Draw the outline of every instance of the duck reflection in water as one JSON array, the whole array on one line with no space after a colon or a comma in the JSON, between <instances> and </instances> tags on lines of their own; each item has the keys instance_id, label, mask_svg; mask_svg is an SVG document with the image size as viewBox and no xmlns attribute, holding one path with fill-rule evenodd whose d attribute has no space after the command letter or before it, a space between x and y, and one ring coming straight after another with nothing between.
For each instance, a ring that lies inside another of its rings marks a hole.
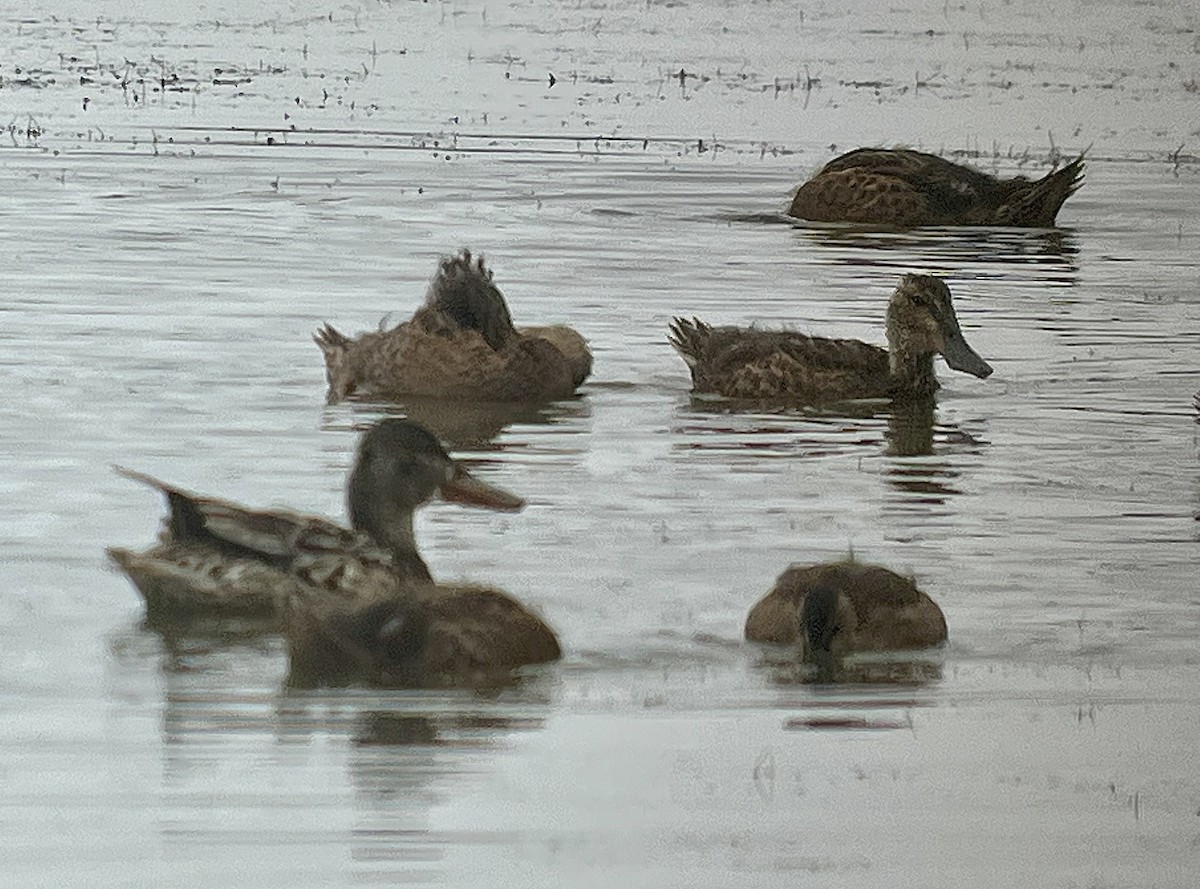
<instances>
[{"instance_id":1,"label":"duck reflection in water","mask_svg":"<svg viewBox=\"0 0 1200 889\"><path fill-rule=\"evenodd\" d=\"M395 403L352 403L348 410L351 418L363 417L374 419L381 414L409 419L424 427L452 449L495 450L494 441L511 426L536 426L563 425L574 431L585 428L583 422L590 414L590 405L587 399L575 399L547 404L480 402L411 397ZM340 408L327 408L322 428L328 431L343 431L347 426L347 413Z\"/></svg>"}]
</instances>

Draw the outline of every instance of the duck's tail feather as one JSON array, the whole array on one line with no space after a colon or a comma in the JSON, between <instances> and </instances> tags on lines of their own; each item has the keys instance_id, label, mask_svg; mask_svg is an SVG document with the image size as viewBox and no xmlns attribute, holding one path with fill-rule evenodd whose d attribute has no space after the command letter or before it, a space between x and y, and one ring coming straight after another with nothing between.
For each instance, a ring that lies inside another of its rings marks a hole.
<instances>
[{"instance_id":1,"label":"duck's tail feather","mask_svg":"<svg viewBox=\"0 0 1200 889\"><path fill-rule=\"evenodd\" d=\"M680 317L675 317L669 324L668 342L681 356L690 368L695 368L706 345L712 330L711 326L694 317L690 320Z\"/></svg>"},{"instance_id":2,"label":"duck's tail feather","mask_svg":"<svg viewBox=\"0 0 1200 889\"><path fill-rule=\"evenodd\" d=\"M331 352L344 349L351 343L351 339L328 323L326 323L313 334L313 340L321 349L327 358Z\"/></svg>"},{"instance_id":3,"label":"duck's tail feather","mask_svg":"<svg viewBox=\"0 0 1200 889\"><path fill-rule=\"evenodd\" d=\"M357 386L357 381L349 358L354 341L327 322L312 335L314 341L322 351L326 369L328 403L334 404L352 395Z\"/></svg>"},{"instance_id":4,"label":"duck's tail feather","mask_svg":"<svg viewBox=\"0 0 1200 889\"><path fill-rule=\"evenodd\" d=\"M470 250L462 249L459 254L443 258L427 295L427 305L435 309L462 330L477 330L494 350L501 350L516 333L509 310L502 294L493 282L493 272L485 266L483 257L472 257Z\"/></svg>"},{"instance_id":5,"label":"duck's tail feather","mask_svg":"<svg viewBox=\"0 0 1200 889\"><path fill-rule=\"evenodd\" d=\"M1057 214L1067 199L1082 185L1084 173L1084 154L1081 155L1060 169L1031 184L1015 203L1013 210L1015 224L1036 227L1053 227Z\"/></svg>"},{"instance_id":6,"label":"duck's tail feather","mask_svg":"<svg viewBox=\"0 0 1200 889\"><path fill-rule=\"evenodd\" d=\"M339 529L331 523L319 523L309 518L285 511L252 510L228 501L201 496L138 471L115 465L114 470L120 475L145 484L161 492L168 500L169 514L165 521L165 539L178 542L198 541L210 544L234 556L243 556L277 567L285 567L291 563L297 543L327 528Z\"/></svg>"}]
</instances>

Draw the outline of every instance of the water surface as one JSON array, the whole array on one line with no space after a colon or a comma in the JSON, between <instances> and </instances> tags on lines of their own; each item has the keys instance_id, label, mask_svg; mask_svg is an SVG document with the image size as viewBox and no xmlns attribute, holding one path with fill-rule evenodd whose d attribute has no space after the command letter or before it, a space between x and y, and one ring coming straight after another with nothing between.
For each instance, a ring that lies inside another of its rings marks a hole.
<instances>
[{"instance_id":1,"label":"water surface","mask_svg":"<svg viewBox=\"0 0 1200 889\"><path fill-rule=\"evenodd\" d=\"M0 147L6 295L0 306L4 506L0 511L0 819L7 875L16 886L463 884L529 886L649 885L1192 886L1200 840L1197 551L1200 437L1190 399L1200 385L1200 167L1196 160L1197 15L1173 4L988 5L587 2L297 4L269 13L234 4L162 5L132 18L124 4L62 4L54 14L0 6L0 105L9 124ZM389 408L323 404L324 374L310 333L326 320L353 332L414 309L440 255L465 245L487 254L518 323L570 322L592 341L597 368L580 398L516 416L420 414L487 478L527 496L529 508L510 517L433 504L417 529L436 576L492 582L537 607L563 637L565 661L499 693L287 692L283 646L273 637L162 636L144 629L135 590L104 563L103 546L149 544L162 508L155 496L110 472L118 462L212 494L342 516L342 484L359 430ZM869 406L828 412L733 410L689 397L686 369L664 341L670 316L783 325L880 342L887 294L910 269L947 276L968 339L997 371L984 381L938 369L944 386L932 415ZM1088 149L1087 181L1050 231L952 230L883 234L797 226L778 215L794 185L838 150L879 143L922 145L1006 174L1042 175L1056 159ZM911 662L860 665L842 686L812 686L787 656L741 643L744 614L787 565L848 554L912 574L946 609L950 645Z\"/></svg>"}]
</instances>

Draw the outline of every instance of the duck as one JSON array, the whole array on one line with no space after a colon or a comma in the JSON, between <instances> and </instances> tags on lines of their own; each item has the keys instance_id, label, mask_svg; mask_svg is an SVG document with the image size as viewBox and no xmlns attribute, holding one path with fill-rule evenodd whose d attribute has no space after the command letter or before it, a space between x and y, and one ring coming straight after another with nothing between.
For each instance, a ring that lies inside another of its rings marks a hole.
<instances>
[{"instance_id":1,"label":"duck","mask_svg":"<svg viewBox=\"0 0 1200 889\"><path fill-rule=\"evenodd\" d=\"M849 559L814 565L792 565L778 577L772 589L749 611L744 630L747 641L800 646L803 660L815 661L859 652L916 650L936 647L948 639L946 619L937 603L910 580L886 568Z\"/></svg>"},{"instance_id":2,"label":"duck","mask_svg":"<svg viewBox=\"0 0 1200 889\"><path fill-rule=\"evenodd\" d=\"M287 510L254 510L226 500L199 496L139 472L118 467L118 472L164 493L169 509L158 544L142 553L114 546L106 552L142 594L151 624L202 618L273 617L284 634L296 680L306 685L358 683L405 687L473 684L482 676L499 676L523 666L557 660L562 653L555 633L536 613L505 592L482 586L436 584L416 547L412 523L415 510L436 495L451 502L503 511L520 510L523 499L481 480L448 455L436 437L410 419L390 418L377 422L361 437L347 487L350 528L325 518Z\"/></svg>"},{"instance_id":3,"label":"duck","mask_svg":"<svg viewBox=\"0 0 1200 889\"><path fill-rule=\"evenodd\" d=\"M835 158L795 191L787 213L792 217L813 222L843 222L899 228L927 226L1002 226L1051 228L1062 205L1082 184L1084 165L1083 155L1039 179L1032 181L1023 177L1001 179L968 166L954 163L935 155L908 149L860 148Z\"/></svg>"},{"instance_id":4,"label":"duck","mask_svg":"<svg viewBox=\"0 0 1200 889\"><path fill-rule=\"evenodd\" d=\"M482 256L476 258L466 249L441 259L425 300L410 319L392 328L368 332L351 338L326 322L313 336L325 360L328 403L350 399L396 401L419 397L478 402L539 403L570 398L591 374L593 359L588 343L579 332L564 324L515 328L505 300Z\"/></svg>"},{"instance_id":5,"label":"duck","mask_svg":"<svg viewBox=\"0 0 1200 889\"><path fill-rule=\"evenodd\" d=\"M815 337L796 331L733 327L714 327L699 320L676 317L670 325L668 341L689 366L694 392L719 395L727 398L811 405L867 398L916 399L931 397L939 385L933 369L933 356L940 353L951 368L985 379L993 368L968 345L960 329L949 288L941 278L920 274L904 274L889 301L886 317L887 349L856 340Z\"/></svg>"}]
</instances>

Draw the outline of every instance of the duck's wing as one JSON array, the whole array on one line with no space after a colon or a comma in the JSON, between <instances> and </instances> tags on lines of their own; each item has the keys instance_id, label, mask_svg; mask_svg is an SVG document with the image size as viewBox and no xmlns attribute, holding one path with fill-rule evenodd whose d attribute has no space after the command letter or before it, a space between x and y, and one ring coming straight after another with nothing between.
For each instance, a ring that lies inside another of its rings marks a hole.
<instances>
[{"instance_id":1,"label":"duck's wing","mask_svg":"<svg viewBox=\"0 0 1200 889\"><path fill-rule=\"evenodd\" d=\"M138 471L116 466L115 470L120 474L158 490L166 497L169 511L164 521L163 544L205 545L233 557L244 557L282 569L290 568L303 556L333 553L378 558L380 554L376 545L367 535L348 529L321 517L285 510L254 510L226 500L201 496Z\"/></svg>"},{"instance_id":2,"label":"duck's wing","mask_svg":"<svg viewBox=\"0 0 1200 889\"><path fill-rule=\"evenodd\" d=\"M466 676L478 671L508 670L527 665L559 660L561 650L556 635L537 614L513 597L499 590L475 586L422 585L414 587L414 597L427 610L428 626L421 668L430 675L447 678Z\"/></svg>"},{"instance_id":3,"label":"duck's wing","mask_svg":"<svg viewBox=\"0 0 1200 889\"><path fill-rule=\"evenodd\" d=\"M698 320L677 318L672 325L670 342L683 356L691 368L694 390L701 392L713 392L731 398L758 399L792 398L805 401L830 401L848 398L881 397L887 395L890 384L888 357L886 350L855 340L813 337L799 332L760 330L754 328L712 327Z\"/></svg>"},{"instance_id":4,"label":"duck's wing","mask_svg":"<svg viewBox=\"0 0 1200 889\"><path fill-rule=\"evenodd\" d=\"M478 332L493 350L500 351L516 334L508 307L502 294L493 282L493 273L486 266L482 256L473 259L471 251L464 249L459 253L443 259L429 289L425 305L417 316L441 315L440 322L454 329Z\"/></svg>"},{"instance_id":5,"label":"duck's wing","mask_svg":"<svg viewBox=\"0 0 1200 889\"><path fill-rule=\"evenodd\" d=\"M480 587L446 587L425 583L414 583L349 599L319 595L305 588L288 597L283 612L293 682L302 685L360 684L405 687L475 686L502 682L515 667L555 660L562 654L553 631L534 613L503 592Z\"/></svg>"},{"instance_id":6,"label":"duck's wing","mask_svg":"<svg viewBox=\"0 0 1200 889\"><path fill-rule=\"evenodd\" d=\"M1001 182L990 175L927 153L903 149L859 149L831 161L797 191L789 211L790 215L816 221L843 221L905 226L966 221L971 214L994 210L1001 200Z\"/></svg>"}]
</instances>

